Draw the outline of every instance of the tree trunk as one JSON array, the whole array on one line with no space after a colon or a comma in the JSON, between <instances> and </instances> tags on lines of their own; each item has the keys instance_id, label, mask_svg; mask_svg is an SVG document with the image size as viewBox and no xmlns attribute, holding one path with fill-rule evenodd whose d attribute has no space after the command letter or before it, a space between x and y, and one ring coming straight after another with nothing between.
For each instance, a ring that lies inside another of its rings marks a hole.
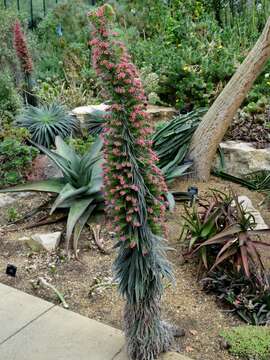
<instances>
[{"instance_id":1,"label":"tree trunk","mask_svg":"<svg viewBox=\"0 0 270 360\"><path fill-rule=\"evenodd\" d=\"M210 176L211 167L216 154L217 149L234 117L238 109L270 56L270 16L261 35L255 45L239 68L203 118L199 126L193 136L189 150L188 159L194 161L194 178L198 180L207 181Z\"/></svg>"}]
</instances>

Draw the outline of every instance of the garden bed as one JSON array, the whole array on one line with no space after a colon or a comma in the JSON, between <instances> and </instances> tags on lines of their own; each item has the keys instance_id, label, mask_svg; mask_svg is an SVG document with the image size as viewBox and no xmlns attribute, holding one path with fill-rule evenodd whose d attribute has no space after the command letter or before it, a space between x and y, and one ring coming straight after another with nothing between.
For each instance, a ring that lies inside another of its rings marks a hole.
<instances>
[{"instance_id":1,"label":"garden bed","mask_svg":"<svg viewBox=\"0 0 270 360\"><path fill-rule=\"evenodd\" d=\"M34 289L33 284L40 275L62 292L71 310L121 329L121 315L123 304L115 285L111 284L112 274L112 265L115 253L108 255L102 254L95 244L89 229L85 229L79 244L80 252L80 262L72 258L69 262L64 255L63 248L51 253L43 252L35 253L17 239L30 234L57 231L62 231L65 227L65 222L23 230L23 224L9 226L10 230L18 227L17 231L7 231L5 226L1 227L0 254L0 281L6 284L53 302L58 303L56 296L47 289ZM196 265L192 262L184 262L182 255L182 246L179 240L181 230L183 206L179 204L173 214L168 214L169 244L175 249L169 253L169 257L174 267L176 285L167 287L163 301L164 316L176 325L185 329L186 337L180 337L177 344L181 351L195 360L214 360L218 358L222 360L234 359L225 351L221 350L219 341L219 334L221 330L240 323L238 319L216 303L215 298L201 291L201 287L196 281ZM46 201L49 197L37 194L31 197L20 199L14 204L10 205L21 215ZM113 238L107 227L105 215L101 215L94 220L102 226L102 235L104 239L104 244L107 250L113 245ZM264 196L257 193L249 191L237 185L232 184L233 189L240 195L247 195L252 201L257 209ZM208 184L198 184L201 194L206 193L209 188L228 189L229 183L212 178ZM18 269L16 279L5 276L5 270L8 263L16 265ZM2 225L6 224L8 208L1 208L0 219ZM174 186L179 190L185 190L189 184L185 182L180 182ZM270 223L270 215L262 209L262 214L268 224ZM27 222L28 226L38 219L37 215ZM96 286L100 281L104 286Z\"/></svg>"}]
</instances>

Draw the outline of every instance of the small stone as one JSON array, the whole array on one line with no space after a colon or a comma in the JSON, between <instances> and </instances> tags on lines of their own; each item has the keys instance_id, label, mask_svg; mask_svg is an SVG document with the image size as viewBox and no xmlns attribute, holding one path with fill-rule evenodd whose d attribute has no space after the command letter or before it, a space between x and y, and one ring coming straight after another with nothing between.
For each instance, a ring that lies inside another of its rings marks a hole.
<instances>
[{"instance_id":1,"label":"small stone","mask_svg":"<svg viewBox=\"0 0 270 360\"><path fill-rule=\"evenodd\" d=\"M44 249L48 251L49 252L54 251L58 246L60 242L61 238L61 232L53 232L55 233L35 234L28 237L23 237L18 240L24 242L30 247L32 251L37 252Z\"/></svg>"},{"instance_id":2,"label":"small stone","mask_svg":"<svg viewBox=\"0 0 270 360\"><path fill-rule=\"evenodd\" d=\"M238 196L238 200L242 208L246 213L247 211L247 216L250 214L254 216L255 221L256 225L254 229L255 230L264 230L269 229L268 225L265 222L261 214L253 205L251 201L248 197L243 195L244 196Z\"/></svg>"},{"instance_id":3,"label":"small stone","mask_svg":"<svg viewBox=\"0 0 270 360\"><path fill-rule=\"evenodd\" d=\"M18 200L18 199L23 198L29 197L32 194L29 192L20 192L16 193L1 193L0 196L0 208L3 207L10 205Z\"/></svg>"},{"instance_id":4,"label":"small stone","mask_svg":"<svg viewBox=\"0 0 270 360\"><path fill-rule=\"evenodd\" d=\"M221 339L220 340L220 348L223 350L227 350L231 347L229 343L223 338Z\"/></svg>"}]
</instances>

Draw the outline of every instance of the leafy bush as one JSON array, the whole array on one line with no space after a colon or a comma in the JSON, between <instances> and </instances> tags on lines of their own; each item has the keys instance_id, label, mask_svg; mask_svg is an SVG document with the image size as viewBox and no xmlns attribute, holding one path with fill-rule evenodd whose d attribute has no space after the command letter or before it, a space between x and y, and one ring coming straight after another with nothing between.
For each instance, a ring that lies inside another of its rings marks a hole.
<instances>
[{"instance_id":1,"label":"leafy bush","mask_svg":"<svg viewBox=\"0 0 270 360\"><path fill-rule=\"evenodd\" d=\"M237 315L243 320L249 324L258 325L270 325L270 293L269 282L266 277L262 287L261 279L257 277L255 273L248 279L242 271L237 272L222 268L220 268L212 272L206 277L201 280L204 290L216 294L219 300L230 306Z\"/></svg>"},{"instance_id":2,"label":"leafy bush","mask_svg":"<svg viewBox=\"0 0 270 360\"><path fill-rule=\"evenodd\" d=\"M23 181L25 175L30 168L33 160L37 156L38 152L35 148L25 145L21 143L15 139L6 139L0 142L0 187L4 187L9 185L13 185Z\"/></svg>"},{"instance_id":3,"label":"leafy bush","mask_svg":"<svg viewBox=\"0 0 270 360\"><path fill-rule=\"evenodd\" d=\"M93 136L89 135L89 136L81 138L75 137L77 138L73 138L71 137L66 140L68 144L69 145L73 148L75 152L82 156L89 151L95 140Z\"/></svg>"},{"instance_id":4,"label":"leafy bush","mask_svg":"<svg viewBox=\"0 0 270 360\"><path fill-rule=\"evenodd\" d=\"M0 126L11 122L16 114L17 114L22 105L22 100L17 93L13 82L7 70L0 73Z\"/></svg>"},{"instance_id":5,"label":"leafy bush","mask_svg":"<svg viewBox=\"0 0 270 360\"><path fill-rule=\"evenodd\" d=\"M30 140L30 134L28 130L24 128L20 128L14 127L13 123L9 124L5 123L1 130L0 131L0 142L5 140L6 139L11 139L16 140L24 144L25 143L29 140Z\"/></svg>"},{"instance_id":6,"label":"leafy bush","mask_svg":"<svg viewBox=\"0 0 270 360\"><path fill-rule=\"evenodd\" d=\"M119 9L121 18L126 20L121 22L123 31L121 33L127 44L136 64L140 68L147 68L151 67L153 72L157 74L159 80L158 95L162 101L176 106L183 111L189 111L196 107L208 107L223 88L258 37L269 12L269 4L263 9L263 13L253 8L244 12L237 12L234 21L223 24L226 14L222 13L222 18L219 24L216 19L215 7L206 1L173 0L169 2L159 2L152 0L146 3L140 0L129 2L119 0L114 4ZM264 72L253 87L252 93L256 95L255 101L248 97L246 104L252 101L257 102L263 95L267 95L269 86L263 77L269 72L270 64L268 64Z\"/></svg>"},{"instance_id":7,"label":"leafy bush","mask_svg":"<svg viewBox=\"0 0 270 360\"><path fill-rule=\"evenodd\" d=\"M239 356L244 359L268 360L270 357L270 334L269 327L247 326L241 326L225 330L221 334L228 343L230 347L229 351L234 355Z\"/></svg>"},{"instance_id":8,"label":"leafy bush","mask_svg":"<svg viewBox=\"0 0 270 360\"><path fill-rule=\"evenodd\" d=\"M101 140L98 138L88 152L84 156L80 156L58 136L55 139L56 147L56 151L51 151L41 145L37 145L38 149L48 156L63 173L63 178L51 179L29 183L24 185L20 185L12 188L5 189L5 192L30 191L36 191L49 192L58 194L56 199L51 208L51 214L58 208L69 208L67 223L66 238L66 247L68 252L73 232L73 248L77 256L77 244L82 230L92 213L100 207L103 203L103 196L101 192L102 180L102 166L103 160L100 152L103 144Z\"/></svg>"},{"instance_id":9,"label":"leafy bush","mask_svg":"<svg viewBox=\"0 0 270 360\"><path fill-rule=\"evenodd\" d=\"M44 146L48 148L54 145L55 137L59 135L64 138L71 135L77 128L77 119L68 114L63 106L56 104L50 104L39 107L28 106L24 111L17 119L17 125L26 128L30 133L33 141L38 144Z\"/></svg>"}]
</instances>

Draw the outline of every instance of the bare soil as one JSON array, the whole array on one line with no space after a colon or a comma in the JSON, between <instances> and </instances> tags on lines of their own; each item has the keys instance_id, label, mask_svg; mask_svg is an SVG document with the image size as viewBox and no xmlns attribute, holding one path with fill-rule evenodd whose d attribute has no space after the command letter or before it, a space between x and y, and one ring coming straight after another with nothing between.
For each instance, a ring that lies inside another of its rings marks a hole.
<instances>
[{"instance_id":1,"label":"bare soil","mask_svg":"<svg viewBox=\"0 0 270 360\"><path fill-rule=\"evenodd\" d=\"M56 251L52 253L42 252L35 253L26 245L22 241L18 241L21 237L36 233L65 230L65 222L61 222L36 228L22 229L25 225L33 224L47 212L31 217L29 221L7 226L7 209L0 209L0 282L17 288L28 293L58 304L59 300L50 289L35 288L37 278L41 276L55 286L64 296L71 310L121 329L123 301L117 293L117 288L113 282L112 265L115 254L113 250L109 255L101 253L95 244L89 228L85 229L79 244L80 250L80 262L72 258L68 260L64 254L64 244ZM215 297L204 293L196 280L196 265L193 261L188 263L184 261L182 254L182 245L179 240L182 222L181 215L184 207L179 203L173 213L168 214L169 244L174 250L170 251L168 255L173 265L176 282L174 286L168 284L163 299L164 318L185 330L186 335L178 339L176 346L183 353L196 360L225 360L236 359L227 352L221 349L219 334L221 330L240 323L239 319L225 310L221 305L216 302ZM247 195L252 201L254 206L260 210L266 222L270 225L270 217L267 210L259 206L263 199L263 195L249 191L237 185L218 180L214 178L207 184L195 183L198 187L201 195L207 193L211 187L226 191L230 185L240 195ZM49 196L36 194L28 199L21 199L14 206L21 215L45 202ZM114 242L113 235L109 231L107 226L108 220L103 214L95 218L94 224L101 224L101 233L106 249L111 249ZM18 267L16 279L9 277L5 274L6 264L14 264ZM184 192L191 183L187 181L175 183L173 188Z\"/></svg>"}]
</instances>

